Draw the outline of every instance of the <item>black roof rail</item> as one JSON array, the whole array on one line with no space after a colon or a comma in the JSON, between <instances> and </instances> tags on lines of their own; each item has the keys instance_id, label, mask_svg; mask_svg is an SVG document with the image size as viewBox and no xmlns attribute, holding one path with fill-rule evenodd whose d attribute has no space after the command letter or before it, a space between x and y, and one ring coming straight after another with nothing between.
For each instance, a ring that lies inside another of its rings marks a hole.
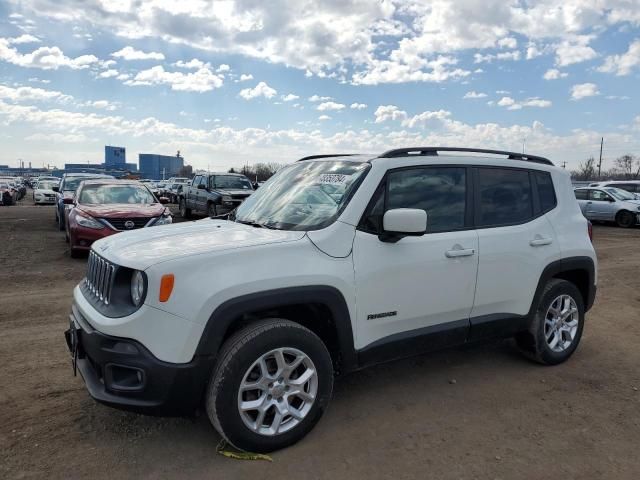
<instances>
[{"instance_id":1,"label":"black roof rail","mask_svg":"<svg viewBox=\"0 0 640 480\"><path fill-rule=\"evenodd\" d=\"M312 155L301 158L296 161L301 161L317 159L336 157L349 156L353 156L357 154L321 154L319 155Z\"/></svg>"},{"instance_id":2,"label":"black roof rail","mask_svg":"<svg viewBox=\"0 0 640 480\"><path fill-rule=\"evenodd\" d=\"M555 165L548 159L543 157L521 153L497 150L470 148L444 147L415 147L413 148L403 148L390 150L383 153L377 158L390 158L408 156L438 156L438 152L466 152L505 155L508 159L534 162L549 165Z\"/></svg>"}]
</instances>

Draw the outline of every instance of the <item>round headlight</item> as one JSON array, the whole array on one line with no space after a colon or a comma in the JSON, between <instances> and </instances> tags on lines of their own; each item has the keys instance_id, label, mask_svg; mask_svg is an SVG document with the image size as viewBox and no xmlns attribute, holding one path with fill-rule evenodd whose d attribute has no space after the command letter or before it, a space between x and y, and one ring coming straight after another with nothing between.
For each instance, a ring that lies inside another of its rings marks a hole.
<instances>
[{"instance_id":1,"label":"round headlight","mask_svg":"<svg viewBox=\"0 0 640 480\"><path fill-rule=\"evenodd\" d=\"M140 271L136 271L132 274L131 281L131 285L130 289L131 293L131 298L133 303L136 307L140 306L144 298L145 292L145 281L144 274Z\"/></svg>"}]
</instances>

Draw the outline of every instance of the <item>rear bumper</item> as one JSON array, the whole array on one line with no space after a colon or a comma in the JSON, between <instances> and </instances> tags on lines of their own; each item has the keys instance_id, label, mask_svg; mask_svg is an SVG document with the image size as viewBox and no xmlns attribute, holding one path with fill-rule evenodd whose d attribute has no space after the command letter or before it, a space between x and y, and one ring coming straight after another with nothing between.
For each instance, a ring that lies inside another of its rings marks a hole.
<instances>
[{"instance_id":1,"label":"rear bumper","mask_svg":"<svg viewBox=\"0 0 640 480\"><path fill-rule=\"evenodd\" d=\"M207 381L213 361L210 357L196 356L193 361L185 364L177 364L161 361L148 351L141 343L131 339L115 337L103 334L92 328L74 305L70 317L70 328L64 334L73 357L72 338L76 338L77 348L77 368L83 379L90 396L99 402L112 407L146 414L167 416L186 415L192 414L202 402Z\"/></svg>"}]
</instances>

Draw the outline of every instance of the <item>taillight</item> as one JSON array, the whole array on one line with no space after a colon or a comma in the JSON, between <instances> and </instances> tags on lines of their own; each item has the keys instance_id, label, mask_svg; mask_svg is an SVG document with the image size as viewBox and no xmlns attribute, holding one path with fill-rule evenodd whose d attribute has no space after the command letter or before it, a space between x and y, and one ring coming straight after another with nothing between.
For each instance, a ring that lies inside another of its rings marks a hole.
<instances>
[{"instance_id":1,"label":"taillight","mask_svg":"<svg viewBox=\"0 0 640 480\"><path fill-rule=\"evenodd\" d=\"M591 222L589 220L588 222L588 235L590 239L591 243L593 240L593 226Z\"/></svg>"}]
</instances>

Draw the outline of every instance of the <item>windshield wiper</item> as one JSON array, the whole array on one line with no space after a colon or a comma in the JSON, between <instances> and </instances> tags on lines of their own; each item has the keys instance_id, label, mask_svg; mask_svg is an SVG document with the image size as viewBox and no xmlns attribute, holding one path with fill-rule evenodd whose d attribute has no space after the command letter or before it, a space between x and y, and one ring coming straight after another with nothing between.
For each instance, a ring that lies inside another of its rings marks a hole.
<instances>
[{"instance_id":1,"label":"windshield wiper","mask_svg":"<svg viewBox=\"0 0 640 480\"><path fill-rule=\"evenodd\" d=\"M246 225L252 226L256 228L263 228L263 225L259 223L252 221L248 221L238 220L236 217L235 222L240 223Z\"/></svg>"},{"instance_id":2,"label":"windshield wiper","mask_svg":"<svg viewBox=\"0 0 640 480\"><path fill-rule=\"evenodd\" d=\"M274 230L278 230L277 229L274 225L265 223L266 224L257 223L259 222L252 221L238 220L236 217L235 222L251 226L257 228L265 228Z\"/></svg>"}]
</instances>

